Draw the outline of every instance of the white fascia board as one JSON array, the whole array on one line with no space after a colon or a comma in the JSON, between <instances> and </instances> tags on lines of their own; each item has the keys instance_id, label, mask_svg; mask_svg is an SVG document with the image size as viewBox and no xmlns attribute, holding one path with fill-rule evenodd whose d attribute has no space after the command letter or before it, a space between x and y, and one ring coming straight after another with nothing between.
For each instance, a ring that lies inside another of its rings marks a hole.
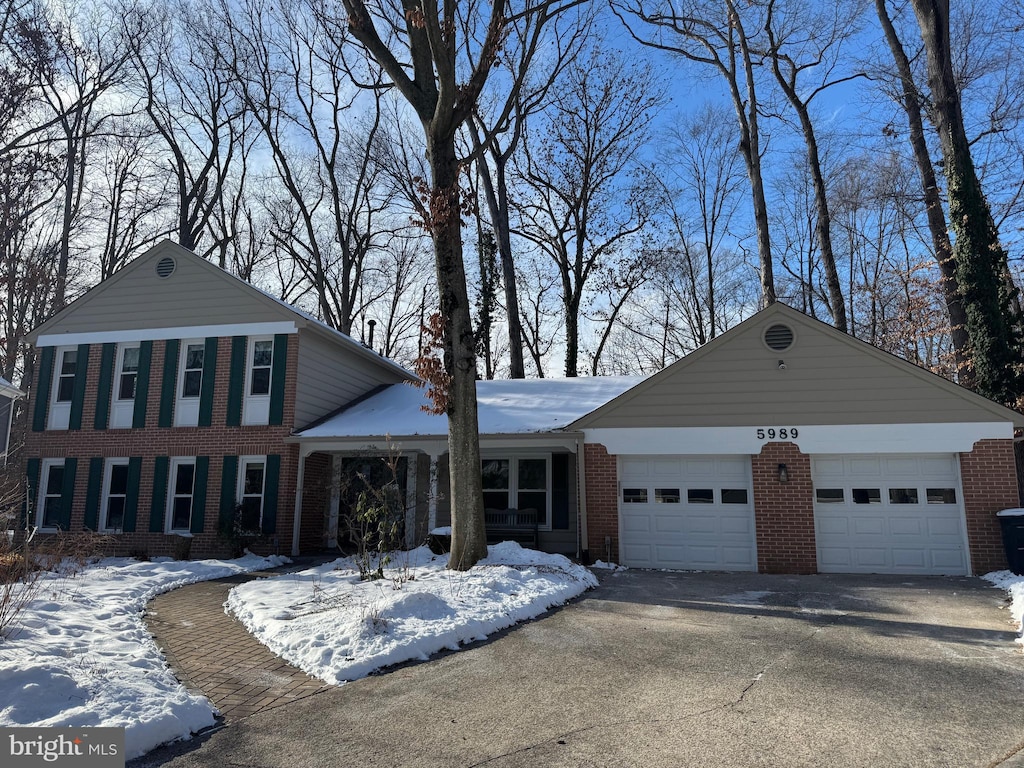
<instances>
[{"instance_id":1,"label":"white fascia board","mask_svg":"<svg viewBox=\"0 0 1024 768\"><path fill-rule=\"evenodd\" d=\"M637 428L605 428L584 430L586 443L601 443L612 455L737 454L758 455L768 442L793 442L805 454L939 453L965 453L971 451L977 441L985 439L1013 439L1013 423L1006 422L841 425L817 425L781 424L741 427ZM775 437L769 437L770 430L774 430ZM780 436L785 428L787 437Z\"/></svg>"},{"instance_id":2,"label":"white fascia board","mask_svg":"<svg viewBox=\"0 0 1024 768\"><path fill-rule=\"evenodd\" d=\"M269 336L279 334L295 334L298 330L296 323L285 321L276 322L248 323L175 327L70 333L41 334L36 341L36 347L61 346L74 346L80 344L126 343L139 341L240 336Z\"/></svg>"}]
</instances>

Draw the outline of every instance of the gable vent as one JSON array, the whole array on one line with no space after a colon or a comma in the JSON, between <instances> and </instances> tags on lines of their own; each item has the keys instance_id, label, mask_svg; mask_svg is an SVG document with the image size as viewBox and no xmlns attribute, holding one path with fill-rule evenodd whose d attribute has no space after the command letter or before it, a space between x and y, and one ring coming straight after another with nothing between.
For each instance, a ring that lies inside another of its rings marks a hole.
<instances>
[{"instance_id":1,"label":"gable vent","mask_svg":"<svg viewBox=\"0 0 1024 768\"><path fill-rule=\"evenodd\" d=\"M167 278L174 272L176 265L175 260L171 257L164 257L159 260L156 266L156 273L161 278Z\"/></svg>"},{"instance_id":2,"label":"gable vent","mask_svg":"<svg viewBox=\"0 0 1024 768\"><path fill-rule=\"evenodd\" d=\"M767 346L773 350L778 351L783 351L788 349L793 344L794 336L792 329L786 325L780 324L775 324L766 329L764 333L764 341Z\"/></svg>"}]
</instances>

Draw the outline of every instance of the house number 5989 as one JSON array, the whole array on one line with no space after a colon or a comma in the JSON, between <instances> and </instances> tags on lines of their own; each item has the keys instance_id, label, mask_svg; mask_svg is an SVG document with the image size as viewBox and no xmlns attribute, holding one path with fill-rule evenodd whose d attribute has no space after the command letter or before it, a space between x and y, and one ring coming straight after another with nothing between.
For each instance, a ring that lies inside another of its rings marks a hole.
<instances>
[{"instance_id":1,"label":"house number 5989","mask_svg":"<svg viewBox=\"0 0 1024 768\"><path fill-rule=\"evenodd\" d=\"M757 428L756 433L757 439L763 440L766 439L772 440L777 439L793 439L797 438L799 433L797 428Z\"/></svg>"}]
</instances>

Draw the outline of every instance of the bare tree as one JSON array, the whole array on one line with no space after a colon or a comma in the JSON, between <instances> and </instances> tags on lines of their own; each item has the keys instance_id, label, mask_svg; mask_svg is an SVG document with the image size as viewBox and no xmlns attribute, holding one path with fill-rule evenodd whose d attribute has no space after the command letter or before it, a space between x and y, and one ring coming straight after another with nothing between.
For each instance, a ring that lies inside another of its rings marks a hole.
<instances>
[{"instance_id":1,"label":"bare tree","mask_svg":"<svg viewBox=\"0 0 1024 768\"><path fill-rule=\"evenodd\" d=\"M1021 319L1014 307L1018 304L1016 287L1008 280L1007 256L999 242L998 232L976 172L964 124L959 91L953 73L952 50L950 42L949 0L911 0L921 33L928 64L928 81L934 116L943 154L949 210L949 220L954 233L953 255L958 285L966 313L966 327L972 350L975 385L980 393L1005 404L1016 404L1021 395Z\"/></svg>"},{"instance_id":2,"label":"bare tree","mask_svg":"<svg viewBox=\"0 0 1024 768\"><path fill-rule=\"evenodd\" d=\"M739 146L744 159L751 188L751 198L756 229L763 305L776 302L769 219L762 170L762 147L755 68L760 64L761 56L749 35L758 35L764 26L763 10L758 4L721 0L709 4L703 0L681 0L664 4L659 0L614 0L612 7L637 41L649 47L677 55L689 61L713 68L724 78L735 111L739 133ZM636 31L637 19L646 33Z\"/></svg>"},{"instance_id":3,"label":"bare tree","mask_svg":"<svg viewBox=\"0 0 1024 768\"><path fill-rule=\"evenodd\" d=\"M857 30L857 22L861 12L858 1L853 3L839 2L820 8L813 8L802 0L790 0L781 6L776 0L767 0L765 30L768 46L768 55L775 78L786 99L797 115L807 154L807 164L812 182L817 210L815 232L828 291L828 305L836 328L844 332L848 330L844 299L831 239L831 219L819 145L810 111L812 101L829 88L861 76L861 73L836 74L841 62L841 47ZM813 87L802 84L801 77L810 74L814 79Z\"/></svg>"},{"instance_id":4,"label":"bare tree","mask_svg":"<svg viewBox=\"0 0 1024 768\"><path fill-rule=\"evenodd\" d=\"M589 281L601 268L607 268L650 219L650 185L637 166L637 153L647 138L649 118L660 103L647 65L610 56L598 45L588 58L610 62L602 68L592 67L589 61L577 60L567 70L563 81L555 86L551 106L545 111L546 127L540 130L535 126L525 132L521 157L516 160L516 179L524 187L517 202L518 218L517 233L539 247L554 263L560 276L565 334L565 376L577 377L580 354L580 322Z\"/></svg>"},{"instance_id":5,"label":"bare tree","mask_svg":"<svg viewBox=\"0 0 1024 768\"><path fill-rule=\"evenodd\" d=\"M446 0L445 4L355 0L343 0L344 15L348 20L350 33L362 46L367 56L377 63L422 123L430 178L424 184L422 222L433 239L440 302L439 325L444 359L441 386L446 392L445 402L435 404L448 414L453 534L449 568L468 569L486 554L477 416L475 344L462 252L461 215L463 204L459 183L460 159L456 150L456 135L476 110L501 48L520 44L529 54L518 59L525 66L532 60L546 22L564 8L552 0L526 0L515 8L503 0L494 1L487 16L480 8ZM507 99L498 114L510 112L527 71L523 69L509 73L510 81L503 83Z\"/></svg>"}]
</instances>

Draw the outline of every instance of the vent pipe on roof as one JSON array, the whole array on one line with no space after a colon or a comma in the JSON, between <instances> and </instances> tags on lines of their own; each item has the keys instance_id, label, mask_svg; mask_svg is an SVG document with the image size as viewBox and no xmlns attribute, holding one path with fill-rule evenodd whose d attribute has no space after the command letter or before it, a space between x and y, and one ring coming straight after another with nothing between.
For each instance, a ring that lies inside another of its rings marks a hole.
<instances>
[{"instance_id":1,"label":"vent pipe on roof","mask_svg":"<svg viewBox=\"0 0 1024 768\"><path fill-rule=\"evenodd\" d=\"M369 328L368 345L372 351L373 348L374 333L376 321L372 319L367 321Z\"/></svg>"}]
</instances>

